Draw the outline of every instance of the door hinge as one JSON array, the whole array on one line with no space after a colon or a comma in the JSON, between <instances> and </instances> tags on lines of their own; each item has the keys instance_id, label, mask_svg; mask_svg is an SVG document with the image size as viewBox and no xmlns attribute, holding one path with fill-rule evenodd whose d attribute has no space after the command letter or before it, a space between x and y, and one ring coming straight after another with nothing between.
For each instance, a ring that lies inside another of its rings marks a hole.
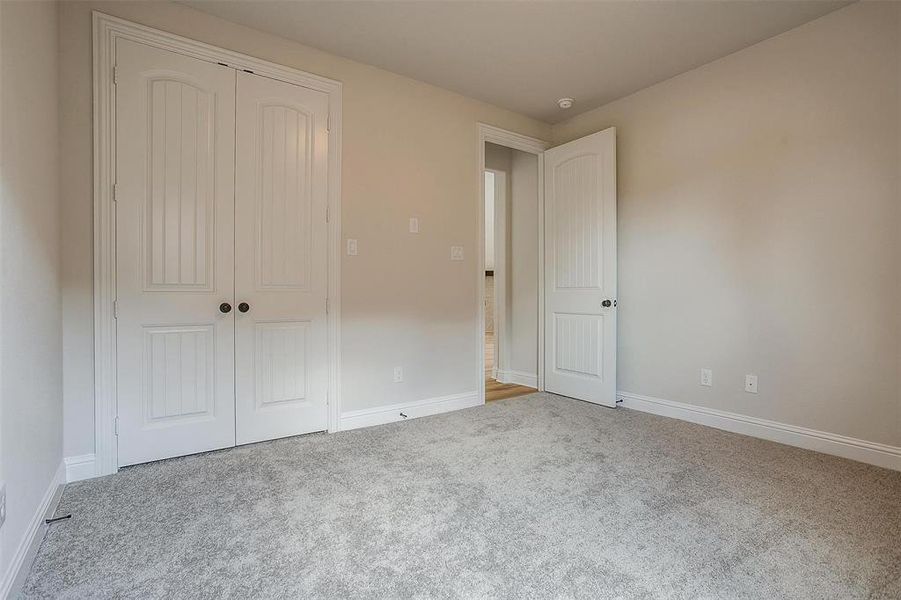
<instances>
[{"instance_id":1,"label":"door hinge","mask_svg":"<svg viewBox=\"0 0 901 600\"><path fill-rule=\"evenodd\" d=\"M113 186L113 191L112 196L113 202L117 202L118 200L118 183L114 183Z\"/></svg>"},{"instance_id":2,"label":"door hinge","mask_svg":"<svg viewBox=\"0 0 901 600\"><path fill-rule=\"evenodd\" d=\"M113 84L116 85L118 84L118 74L119 72L118 67L117 65L113 67Z\"/></svg>"},{"instance_id":3,"label":"door hinge","mask_svg":"<svg viewBox=\"0 0 901 600\"><path fill-rule=\"evenodd\" d=\"M118 319L118 301L114 299L113 304L113 311L114 319Z\"/></svg>"},{"instance_id":4,"label":"door hinge","mask_svg":"<svg viewBox=\"0 0 901 600\"><path fill-rule=\"evenodd\" d=\"M330 310L330 303L329 298L326 298L326 302L325 306L326 310L326 314L328 315Z\"/></svg>"},{"instance_id":5,"label":"door hinge","mask_svg":"<svg viewBox=\"0 0 901 600\"><path fill-rule=\"evenodd\" d=\"M328 206L326 208L326 222L328 223L330 220L330 210Z\"/></svg>"},{"instance_id":6,"label":"door hinge","mask_svg":"<svg viewBox=\"0 0 901 600\"><path fill-rule=\"evenodd\" d=\"M327 117L327 132L330 132L330 113Z\"/></svg>"},{"instance_id":7,"label":"door hinge","mask_svg":"<svg viewBox=\"0 0 901 600\"><path fill-rule=\"evenodd\" d=\"M119 418L117 415L114 420L114 432L117 437L119 434Z\"/></svg>"}]
</instances>

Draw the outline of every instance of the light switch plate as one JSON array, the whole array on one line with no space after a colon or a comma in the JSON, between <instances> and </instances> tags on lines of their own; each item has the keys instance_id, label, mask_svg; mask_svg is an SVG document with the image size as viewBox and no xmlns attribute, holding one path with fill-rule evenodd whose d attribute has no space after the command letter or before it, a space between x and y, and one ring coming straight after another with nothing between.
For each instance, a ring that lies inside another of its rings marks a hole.
<instances>
[{"instance_id":1,"label":"light switch plate","mask_svg":"<svg viewBox=\"0 0 901 600\"><path fill-rule=\"evenodd\" d=\"M409 232L414 234L419 233L419 223L418 218L412 216L409 220Z\"/></svg>"},{"instance_id":2,"label":"light switch plate","mask_svg":"<svg viewBox=\"0 0 901 600\"><path fill-rule=\"evenodd\" d=\"M452 261L464 261L464 250L463 246L451 246L451 255L450 257Z\"/></svg>"},{"instance_id":3,"label":"light switch plate","mask_svg":"<svg viewBox=\"0 0 901 600\"><path fill-rule=\"evenodd\" d=\"M758 379L757 375L747 374L745 381L745 390L747 393L758 394Z\"/></svg>"},{"instance_id":4,"label":"light switch plate","mask_svg":"<svg viewBox=\"0 0 901 600\"><path fill-rule=\"evenodd\" d=\"M347 239L347 246L346 250L348 256L356 256L358 252L357 241L356 239Z\"/></svg>"}]
</instances>

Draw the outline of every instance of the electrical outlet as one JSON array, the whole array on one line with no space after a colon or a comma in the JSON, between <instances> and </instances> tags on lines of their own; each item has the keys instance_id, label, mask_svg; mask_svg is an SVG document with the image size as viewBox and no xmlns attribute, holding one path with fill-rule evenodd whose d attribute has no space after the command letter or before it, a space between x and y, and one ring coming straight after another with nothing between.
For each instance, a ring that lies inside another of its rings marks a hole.
<instances>
[{"instance_id":1,"label":"electrical outlet","mask_svg":"<svg viewBox=\"0 0 901 600\"><path fill-rule=\"evenodd\" d=\"M745 378L745 390L747 393L758 394L758 376L751 374L747 374Z\"/></svg>"},{"instance_id":2,"label":"electrical outlet","mask_svg":"<svg viewBox=\"0 0 901 600\"><path fill-rule=\"evenodd\" d=\"M711 369L702 368L700 371L700 385L705 386L712 386L712 381L713 375Z\"/></svg>"},{"instance_id":3,"label":"electrical outlet","mask_svg":"<svg viewBox=\"0 0 901 600\"><path fill-rule=\"evenodd\" d=\"M347 246L346 251L348 256L356 256L358 252L357 249L357 239L347 239Z\"/></svg>"},{"instance_id":4,"label":"electrical outlet","mask_svg":"<svg viewBox=\"0 0 901 600\"><path fill-rule=\"evenodd\" d=\"M2 527L5 522L6 516L6 487L5 483L0 483L0 527Z\"/></svg>"},{"instance_id":5,"label":"electrical outlet","mask_svg":"<svg viewBox=\"0 0 901 600\"><path fill-rule=\"evenodd\" d=\"M409 233L419 233L419 223L418 218L412 216L409 220Z\"/></svg>"},{"instance_id":6,"label":"electrical outlet","mask_svg":"<svg viewBox=\"0 0 901 600\"><path fill-rule=\"evenodd\" d=\"M450 257L452 261L464 261L464 248L461 246L451 246L451 257Z\"/></svg>"},{"instance_id":7,"label":"electrical outlet","mask_svg":"<svg viewBox=\"0 0 901 600\"><path fill-rule=\"evenodd\" d=\"M397 383L403 382L403 368L398 366L394 368L394 371L393 380L396 384Z\"/></svg>"}]
</instances>

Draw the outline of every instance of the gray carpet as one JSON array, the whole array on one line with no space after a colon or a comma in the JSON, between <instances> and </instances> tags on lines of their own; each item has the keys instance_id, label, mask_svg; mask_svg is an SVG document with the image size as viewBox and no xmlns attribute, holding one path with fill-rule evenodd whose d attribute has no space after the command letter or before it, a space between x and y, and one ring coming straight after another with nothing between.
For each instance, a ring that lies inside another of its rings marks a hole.
<instances>
[{"instance_id":1,"label":"gray carpet","mask_svg":"<svg viewBox=\"0 0 901 600\"><path fill-rule=\"evenodd\" d=\"M73 512L74 519L51 526L25 586L25 598L878 598L901 598L901 473L624 409L610 410L544 393L444 415L332 435L316 434L128 468L113 476L67 486L58 513Z\"/></svg>"}]
</instances>

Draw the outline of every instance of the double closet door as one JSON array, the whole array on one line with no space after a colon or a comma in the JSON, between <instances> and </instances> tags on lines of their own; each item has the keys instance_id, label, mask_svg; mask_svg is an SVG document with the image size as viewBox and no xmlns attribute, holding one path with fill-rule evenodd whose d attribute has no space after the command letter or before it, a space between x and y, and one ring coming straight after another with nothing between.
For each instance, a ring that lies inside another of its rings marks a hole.
<instances>
[{"instance_id":1,"label":"double closet door","mask_svg":"<svg viewBox=\"0 0 901 600\"><path fill-rule=\"evenodd\" d=\"M327 429L327 331L327 94L134 42L118 40L116 74L116 315L118 423L118 461L121 466Z\"/></svg>"}]
</instances>

